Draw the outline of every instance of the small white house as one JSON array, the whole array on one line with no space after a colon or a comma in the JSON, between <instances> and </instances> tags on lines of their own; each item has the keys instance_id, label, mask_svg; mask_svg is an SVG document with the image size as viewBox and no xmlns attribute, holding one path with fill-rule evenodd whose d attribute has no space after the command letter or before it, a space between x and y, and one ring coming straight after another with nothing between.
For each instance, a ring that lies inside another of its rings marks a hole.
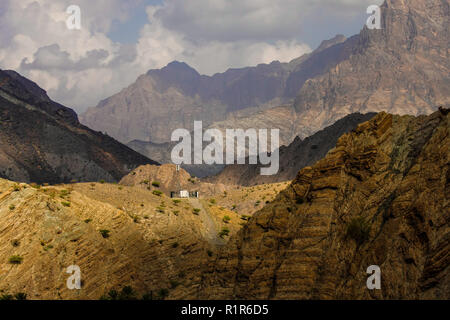
<instances>
[{"instance_id":1,"label":"small white house","mask_svg":"<svg viewBox=\"0 0 450 320\"><path fill-rule=\"evenodd\" d=\"M189 198L189 192L186 190L181 190L180 193L180 198Z\"/></svg>"}]
</instances>

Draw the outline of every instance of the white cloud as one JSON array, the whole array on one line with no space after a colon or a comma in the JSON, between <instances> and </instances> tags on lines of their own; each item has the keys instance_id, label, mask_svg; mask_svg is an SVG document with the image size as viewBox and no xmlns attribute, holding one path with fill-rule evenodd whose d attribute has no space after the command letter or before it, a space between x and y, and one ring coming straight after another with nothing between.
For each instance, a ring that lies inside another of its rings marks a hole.
<instances>
[{"instance_id":1,"label":"white cloud","mask_svg":"<svg viewBox=\"0 0 450 320\"><path fill-rule=\"evenodd\" d=\"M274 60L288 61L301 55L311 49L300 39L314 25L310 17L324 16L320 21L344 21L350 16L365 12L365 8L375 0L285 0L281 1L265 0L165 0L162 5L147 6L148 22L141 30L138 42L132 45L123 45L112 41L107 35L114 21L124 21L129 18L132 10L144 0L0 0L0 69L13 69L32 79L49 92L50 97L80 112L129 85L141 74L152 68L159 68L174 60L184 61L197 69L200 73L211 74L224 71L228 68L268 63ZM67 18L66 9L71 4L80 5L83 25L81 30L67 30L65 22ZM339 33L339 28L330 26L335 33Z\"/></svg>"}]
</instances>

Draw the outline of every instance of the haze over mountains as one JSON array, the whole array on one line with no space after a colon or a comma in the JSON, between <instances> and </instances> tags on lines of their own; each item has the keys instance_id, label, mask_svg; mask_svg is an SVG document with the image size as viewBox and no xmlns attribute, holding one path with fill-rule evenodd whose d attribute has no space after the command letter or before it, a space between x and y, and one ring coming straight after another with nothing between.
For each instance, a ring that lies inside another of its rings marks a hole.
<instances>
[{"instance_id":1,"label":"haze over mountains","mask_svg":"<svg viewBox=\"0 0 450 320\"><path fill-rule=\"evenodd\" d=\"M194 120L203 120L205 128L281 128L281 144L288 145L297 135L302 139L331 124L348 114L385 111L401 114L426 114L436 110L436 106L449 104L450 69L448 47L449 17L449 1L420 1L387 0L382 7L382 30L368 30L365 26L361 33L348 39L340 36L325 42L314 52L287 63L274 62L268 65L231 70L210 77L201 75L184 63L174 62L160 70L151 70L121 92L99 103L97 107L89 109L81 118L83 122L97 130L104 131L124 143L139 139L141 145L146 142L159 143L169 142L172 130L179 128L192 129Z\"/></svg>"}]
</instances>

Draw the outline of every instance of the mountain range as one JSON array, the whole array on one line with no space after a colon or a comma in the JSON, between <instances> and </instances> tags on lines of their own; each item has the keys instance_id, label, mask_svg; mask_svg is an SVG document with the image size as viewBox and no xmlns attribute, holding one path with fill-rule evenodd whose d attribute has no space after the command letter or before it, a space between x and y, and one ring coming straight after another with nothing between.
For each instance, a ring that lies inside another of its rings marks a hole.
<instances>
[{"instance_id":1,"label":"mountain range","mask_svg":"<svg viewBox=\"0 0 450 320\"><path fill-rule=\"evenodd\" d=\"M359 34L348 38L340 36L324 42L314 51L287 63L274 62L246 68L233 69L211 76L203 76L183 62L173 62L161 69L151 70L138 78L136 82L117 94L102 101L81 116L81 121L94 129L104 131L124 143L132 142L130 146L140 145L140 150L154 150L154 145L169 142L172 131L178 128L192 129L194 120L202 120L205 128L215 128L223 130L227 128L280 128L280 145L289 145L297 136L302 139L334 123L348 114L386 111L397 114L428 114L436 110L438 105L449 105L450 67L449 60L449 1L386 0L381 7L382 17L381 29L370 30L365 26ZM148 148L143 147L147 143L152 145Z\"/></svg>"}]
</instances>

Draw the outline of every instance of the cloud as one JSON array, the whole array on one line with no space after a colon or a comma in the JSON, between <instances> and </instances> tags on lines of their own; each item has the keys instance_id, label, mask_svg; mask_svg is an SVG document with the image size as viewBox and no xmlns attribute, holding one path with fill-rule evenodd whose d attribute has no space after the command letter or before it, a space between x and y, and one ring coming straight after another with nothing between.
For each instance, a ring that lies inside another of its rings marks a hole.
<instances>
[{"instance_id":1,"label":"cloud","mask_svg":"<svg viewBox=\"0 0 450 320\"><path fill-rule=\"evenodd\" d=\"M132 14L136 8L143 8L144 0L0 0L0 68L16 70L34 81L47 90L51 98L80 112L129 85L141 74L152 68L160 68L174 60L184 61L204 74L213 74L231 68L268 63L274 60L289 61L311 50L305 39L317 30L328 30L331 36L348 26L348 22L358 16L364 16L367 5L381 0L286 0L281 1L265 0L164 0L159 4L146 6L148 21L143 22L138 41L132 45L113 42L108 36L113 25L133 18ZM66 8L73 4L81 6L82 30L68 30L65 23L67 17Z\"/></svg>"}]
</instances>

